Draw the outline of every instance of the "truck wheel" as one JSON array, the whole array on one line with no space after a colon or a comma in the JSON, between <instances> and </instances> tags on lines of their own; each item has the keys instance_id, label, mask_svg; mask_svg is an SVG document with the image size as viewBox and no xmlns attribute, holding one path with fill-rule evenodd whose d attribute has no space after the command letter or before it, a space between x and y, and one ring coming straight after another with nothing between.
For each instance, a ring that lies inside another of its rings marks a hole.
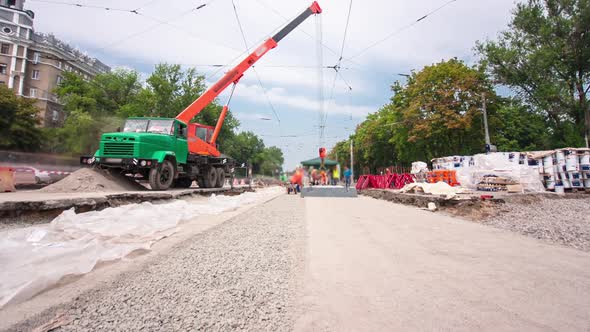
<instances>
[{"instance_id":1,"label":"truck wheel","mask_svg":"<svg viewBox=\"0 0 590 332\"><path fill-rule=\"evenodd\" d=\"M216 168L217 176L216 188L222 188L224 184L225 180L225 174L223 169L221 168Z\"/></svg>"},{"instance_id":2,"label":"truck wheel","mask_svg":"<svg viewBox=\"0 0 590 332\"><path fill-rule=\"evenodd\" d=\"M155 167L150 170L149 177L149 183L153 191L154 190L166 190L170 188L173 182L174 178L174 168L171 162L165 159L159 167Z\"/></svg>"},{"instance_id":3,"label":"truck wheel","mask_svg":"<svg viewBox=\"0 0 590 332\"><path fill-rule=\"evenodd\" d=\"M214 188L216 184L217 180L217 172L215 168L211 167L206 171L204 178L204 184L205 188Z\"/></svg>"},{"instance_id":4,"label":"truck wheel","mask_svg":"<svg viewBox=\"0 0 590 332\"><path fill-rule=\"evenodd\" d=\"M175 182L175 187L180 188L190 188L193 182L194 181L190 178L186 177L181 177L183 178L178 178Z\"/></svg>"}]
</instances>

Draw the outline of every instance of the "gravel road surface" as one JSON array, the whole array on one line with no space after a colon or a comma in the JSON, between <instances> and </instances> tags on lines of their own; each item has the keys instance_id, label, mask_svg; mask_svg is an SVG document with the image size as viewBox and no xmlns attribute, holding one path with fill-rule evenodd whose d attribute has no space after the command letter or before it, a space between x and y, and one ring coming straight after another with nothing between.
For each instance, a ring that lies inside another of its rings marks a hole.
<instances>
[{"instance_id":1,"label":"gravel road surface","mask_svg":"<svg viewBox=\"0 0 590 332\"><path fill-rule=\"evenodd\" d=\"M356 199L306 198L306 216L308 232L306 272L296 331L413 331L417 330L440 331L538 331L542 330L579 331L590 331L590 253L545 243L519 234L460 220L439 214L366 197Z\"/></svg>"},{"instance_id":2,"label":"gravel road surface","mask_svg":"<svg viewBox=\"0 0 590 332\"><path fill-rule=\"evenodd\" d=\"M513 231L529 236L586 251L590 251L590 199L586 198L569 199L563 198L531 197L521 201L509 201L500 207L502 212L482 222L488 225Z\"/></svg>"},{"instance_id":3,"label":"gravel road surface","mask_svg":"<svg viewBox=\"0 0 590 332\"><path fill-rule=\"evenodd\" d=\"M152 257L141 269L125 272L108 284L101 284L64 305L47 310L14 326L12 330L27 330L45 323L57 316L62 331L196 330L309 331L412 331L416 330L485 331L589 331L590 324L590 253L545 242L513 232L473 223L436 213L366 197L352 198L304 198L284 195L257 206L218 226L174 244L173 249Z\"/></svg>"},{"instance_id":4,"label":"gravel road surface","mask_svg":"<svg viewBox=\"0 0 590 332\"><path fill-rule=\"evenodd\" d=\"M157 257L140 272L122 274L113 284L91 290L66 306L48 311L13 328L17 330L26 330L40 325L61 313L71 323L58 329L64 331L121 331L210 330L242 329L255 331L270 330L288 330L292 328L291 316L296 278L302 275L305 228L303 213L303 201L282 196L179 244L167 255Z\"/></svg>"}]
</instances>

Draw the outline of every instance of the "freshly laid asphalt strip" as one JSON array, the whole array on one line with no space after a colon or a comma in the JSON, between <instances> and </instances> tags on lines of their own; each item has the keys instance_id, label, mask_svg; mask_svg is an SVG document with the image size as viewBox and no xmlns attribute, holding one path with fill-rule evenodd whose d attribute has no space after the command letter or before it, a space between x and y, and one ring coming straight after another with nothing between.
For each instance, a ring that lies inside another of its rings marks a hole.
<instances>
[{"instance_id":1,"label":"freshly laid asphalt strip","mask_svg":"<svg viewBox=\"0 0 590 332\"><path fill-rule=\"evenodd\" d=\"M266 330L291 330L293 326L292 314L296 299L293 291L303 274L305 243L304 201L297 197L282 196L250 210L214 228L177 245L166 255L157 256L139 272L125 273L112 284L89 291L68 305L52 309L10 328L16 330L29 330L43 324L61 312L70 323L55 331L129 331L133 330L154 331L181 330L221 330L240 329L257 331Z\"/></svg>"}]
</instances>

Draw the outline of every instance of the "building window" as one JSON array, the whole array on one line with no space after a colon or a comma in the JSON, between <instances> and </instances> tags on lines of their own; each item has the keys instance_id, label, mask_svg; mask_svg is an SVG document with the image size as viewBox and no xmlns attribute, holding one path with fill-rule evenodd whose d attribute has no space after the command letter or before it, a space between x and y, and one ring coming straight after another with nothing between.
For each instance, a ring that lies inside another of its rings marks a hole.
<instances>
[{"instance_id":1,"label":"building window","mask_svg":"<svg viewBox=\"0 0 590 332\"><path fill-rule=\"evenodd\" d=\"M10 51L10 44L8 44L2 43L0 47L0 53L2 54L9 55Z\"/></svg>"},{"instance_id":2,"label":"building window","mask_svg":"<svg viewBox=\"0 0 590 332\"><path fill-rule=\"evenodd\" d=\"M37 89L33 88L30 88L30 91L29 96L35 98L37 97Z\"/></svg>"},{"instance_id":3,"label":"building window","mask_svg":"<svg viewBox=\"0 0 590 332\"><path fill-rule=\"evenodd\" d=\"M57 65L59 69L60 68L61 70L63 63L62 65L62 61L58 61Z\"/></svg>"},{"instance_id":4,"label":"building window","mask_svg":"<svg viewBox=\"0 0 590 332\"><path fill-rule=\"evenodd\" d=\"M32 74L31 78L35 80L39 80L40 76L40 74L39 70L32 70Z\"/></svg>"},{"instance_id":5,"label":"building window","mask_svg":"<svg viewBox=\"0 0 590 332\"><path fill-rule=\"evenodd\" d=\"M36 52L35 51L33 58L33 63L36 64L40 61L40 53Z\"/></svg>"},{"instance_id":6,"label":"building window","mask_svg":"<svg viewBox=\"0 0 590 332\"><path fill-rule=\"evenodd\" d=\"M16 6L16 0L8 0L7 2L7 6L9 7Z\"/></svg>"},{"instance_id":7,"label":"building window","mask_svg":"<svg viewBox=\"0 0 590 332\"><path fill-rule=\"evenodd\" d=\"M56 122L59 120L59 112L55 110L53 110L52 113L52 119L55 123Z\"/></svg>"},{"instance_id":8,"label":"building window","mask_svg":"<svg viewBox=\"0 0 590 332\"><path fill-rule=\"evenodd\" d=\"M57 76L57 78L56 82L58 85L62 83L63 79L63 77L59 76Z\"/></svg>"},{"instance_id":9,"label":"building window","mask_svg":"<svg viewBox=\"0 0 590 332\"><path fill-rule=\"evenodd\" d=\"M7 74L7 64L0 64L0 74Z\"/></svg>"}]
</instances>

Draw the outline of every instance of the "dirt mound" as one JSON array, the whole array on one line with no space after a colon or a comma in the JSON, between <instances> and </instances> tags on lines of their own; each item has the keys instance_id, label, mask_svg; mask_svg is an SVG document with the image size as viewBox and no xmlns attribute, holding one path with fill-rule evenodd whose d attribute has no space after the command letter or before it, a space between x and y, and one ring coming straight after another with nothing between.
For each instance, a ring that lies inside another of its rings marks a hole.
<instances>
[{"instance_id":1,"label":"dirt mound","mask_svg":"<svg viewBox=\"0 0 590 332\"><path fill-rule=\"evenodd\" d=\"M122 176L102 170L86 168L82 168L71 174L65 178L57 182L39 190L41 192L60 193L75 192L108 192L131 191L145 190L146 188L135 182Z\"/></svg>"}]
</instances>

